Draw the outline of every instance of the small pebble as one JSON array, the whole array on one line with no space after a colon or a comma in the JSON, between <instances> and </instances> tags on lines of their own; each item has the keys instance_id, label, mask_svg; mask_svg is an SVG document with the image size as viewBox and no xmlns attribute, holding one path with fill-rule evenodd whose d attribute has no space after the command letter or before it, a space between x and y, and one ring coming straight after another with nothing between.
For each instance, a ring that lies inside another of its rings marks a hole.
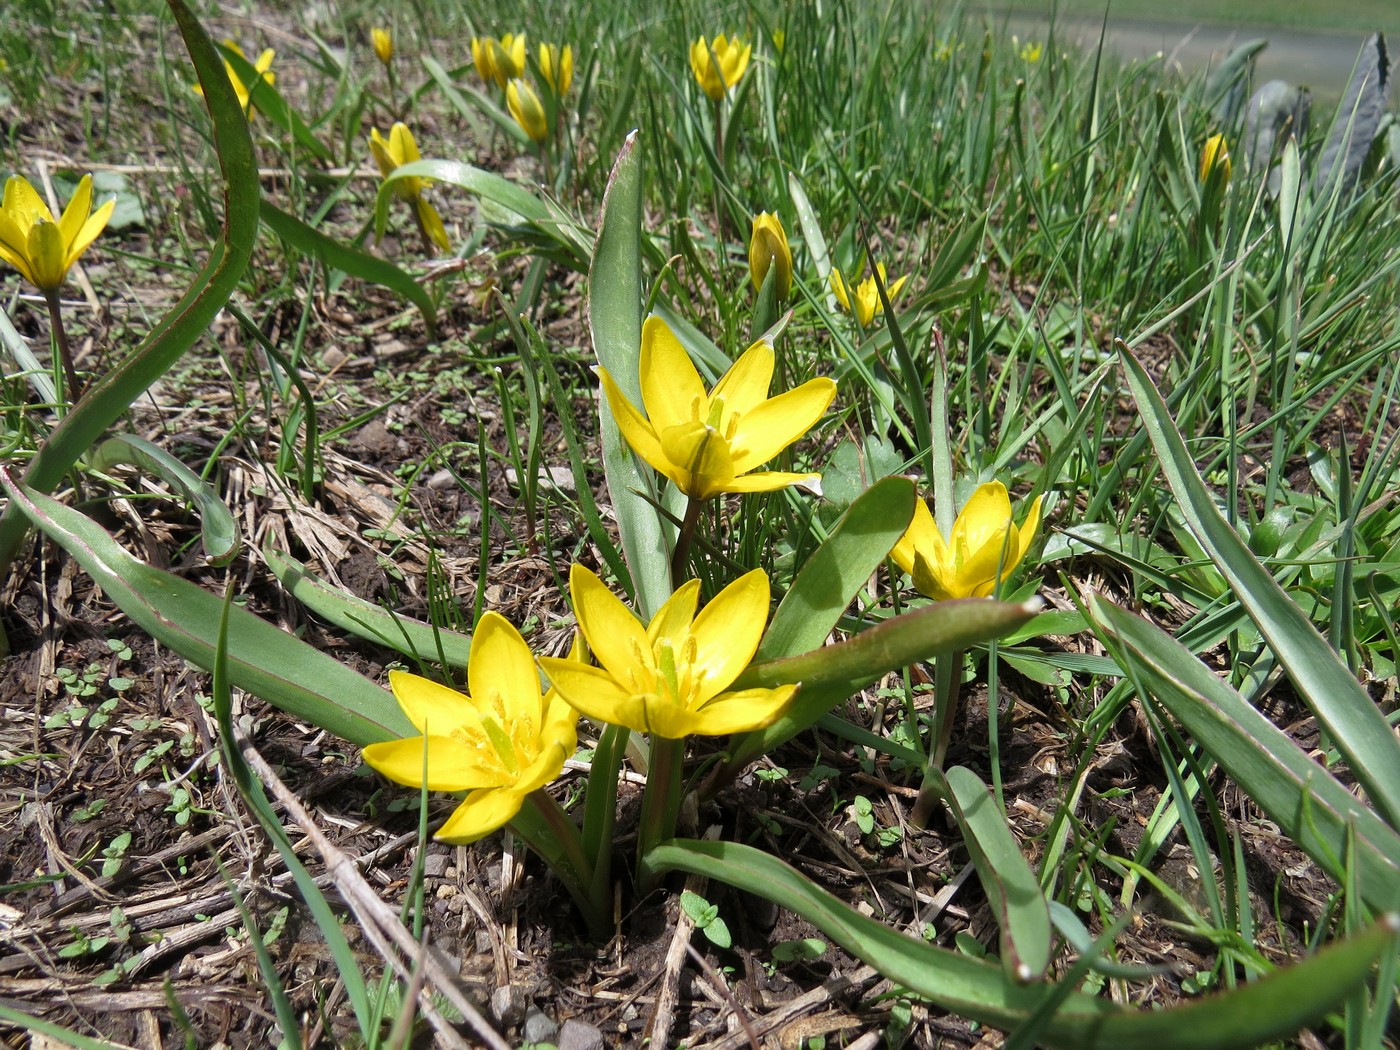
<instances>
[{"instance_id":1,"label":"small pebble","mask_svg":"<svg viewBox=\"0 0 1400 1050\"><path fill-rule=\"evenodd\" d=\"M525 1043L545 1043L552 1042L560 1026L551 1018L537 1007L532 1005L527 1009L523 1027L523 1037Z\"/></svg>"},{"instance_id":2,"label":"small pebble","mask_svg":"<svg viewBox=\"0 0 1400 1050\"><path fill-rule=\"evenodd\" d=\"M558 1050L604 1050L605 1043L602 1031L593 1026L571 1018L562 1025L555 1044Z\"/></svg>"},{"instance_id":3,"label":"small pebble","mask_svg":"<svg viewBox=\"0 0 1400 1050\"><path fill-rule=\"evenodd\" d=\"M491 1013L498 1023L506 1027L514 1027L524 1019L529 1002L525 986L513 984L497 988L492 994L490 1005Z\"/></svg>"}]
</instances>

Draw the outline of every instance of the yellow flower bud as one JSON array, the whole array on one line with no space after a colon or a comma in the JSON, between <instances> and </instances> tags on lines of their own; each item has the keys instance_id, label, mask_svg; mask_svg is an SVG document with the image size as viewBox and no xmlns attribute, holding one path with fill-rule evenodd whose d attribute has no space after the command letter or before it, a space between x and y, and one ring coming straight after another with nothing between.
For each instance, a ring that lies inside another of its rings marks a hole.
<instances>
[{"instance_id":1,"label":"yellow flower bud","mask_svg":"<svg viewBox=\"0 0 1400 1050\"><path fill-rule=\"evenodd\" d=\"M706 94L715 101L721 100L729 89L736 85L742 77L749 63L752 47L737 36L729 38L721 34L708 41L702 37L691 43L689 56L694 75Z\"/></svg>"},{"instance_id":2,"label":"yellow flower bud","mask_svg":"<svg viewBox=\"0 0 1400 1050\"><path fill-rule=\"evenodd\" d=\"M391 31L387 29L375 27L371 29L371 38L374 51L379 61L388 68L393 56L394 48Z\"/></svg>"},{"instance_id":3,"label":"yellow flower bud","mask_svg":"<svg viewBox=\"0 0 1400 1050\"><path fill-rule=\"evenodd\" d=\"M782 224L775 214L763 212L753 218L751 239L749 245L749 263L752 281L756 292L760 290L771 268L776 266L774 277L774 290L778 300L787 300L792 288L793 261L790 247Z\"/></svg>"},{"instance_id":4,"label":"yellow flower bud","mask_svg":"<svg viewBox=\"0 0 1400 1050\"><path fill-rule=\"evenodd\" d=\"M1199 165L1199 180L1203 183L1207 182L1214 170L1219 166L1221 174L1221 185L1227 184L1231 176L1232 166L1224 135L1217 133L1209 138L1202 148Z\"/></svg>"},{"instance_id":5,"label":"yellow flower bud","mask_svg":"<svg viewBox=\"0 0 1400 1050\"><path fill-rule=\"evenodd\" d=\"M574 68L573 52L571 45L564 45L561 49L551 44L541 44L539 50L539 65L541 74L554 93L556 98L562 98L568 91L571 85Z\"/></svg>"},{"instance_id":6,"label":"yellow flower bud","mask_svg":"<svg viewBox=\"0 0 1400 1050\"><path fill-rule=\"evenodd\" d=\"M529 83L518 78L509 81L506 87L508 108L513 118L534 142L542 143L550 136L546 112L537 93Z\"/></svg>"}]
</instances>

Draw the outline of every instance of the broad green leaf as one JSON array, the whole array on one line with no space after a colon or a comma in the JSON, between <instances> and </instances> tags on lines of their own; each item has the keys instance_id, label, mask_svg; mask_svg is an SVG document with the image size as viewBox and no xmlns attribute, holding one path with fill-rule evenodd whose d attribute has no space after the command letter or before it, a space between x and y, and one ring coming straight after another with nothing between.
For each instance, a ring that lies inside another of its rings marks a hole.
<instances>
[{"instance_id":1,"label":"broad green leaf","mask_svg":"<svg viewBox=\"0 0 1400 1050\"><path fill-rule=\"evenodd\" d=\"M173 308L159 321L142 343L89 389L55 429L26 469L24 485L42 492L53 491L70 469L149 386L162 376L198 338L205 334L241 279L256 241L260 190L256 160L248 127L217 50L183 0L167 0L198 75L211 118L215 149L224 179L224 226L221 239L211 247L208 261ZM27 526L14 503L0 517L0 572L9 565Z\"/></svg>"},{"instance_id":2,"label":"broad green leaf","mask_svg":"<svg viewBox=\"0 0 1400 1050\"><path fill-rule=\"evenodd\" d=\"M999 927L1001 962L1008 978L1021 983L1043 979L1051 959L1052 936L1050 916L1039 882L985 784L971 771L958 765L944 772L932 767L929 771L961 832Z\"/></svg>"},{"instance_id":3,"label":"broad green leaf","mask_svg":"<svg viewBox=\"0 0 1400 1050\"><path fill-rule=\"evenodd\" d=\"M914 511L915 489L913 482L903 477L888 477L877 482L855 500L817 551L807 560L776 611L754 658L758 662L804 653L822 646L842 615L908 527Z\"/></svg>"},{"instance_id":4,"label":"broad green leaf","mask_svg":"<svg viewBox=\"0 0 1400 1050\"><path fill-rule=\"evenodd\" d=\"M1152 624L1092 595L1088 607L1094 622L1122 647L1129 671L1291 839L1340 883L1346 880L1345 860L1352 840L1361 896L1377 911L1400 909L1400 836L1320 765L1309 758L1291 739L1175 640Z\"/></svg>"},{"instance_id":5,"label":"broad green leaf","mask_svg":"<svg viewBox=\"0 0 1400 1050\"><path fill-rule=\"evenodd\" d=\"M429 339L436 340L436 309L429 294L411 275L389 262L331 238L263 198L260 211L262 221L280 237L302 252L315 258L328 267L387 288L413 303L422 315Z\"/></svg>"},{"instance_id":6,"label":"broad green leaf","mask_svg":"<svg viewBox=\"0 0 1400 1050\"><path fill-rule=\"evenodd\" d=\"M1377 960L1396 948L1400 922L1394 915L1349 939L1332 944L1303 961L1223 994L1213 995L1168 1009L1134 1011L1078 991L1066 993L1055 985L1021 985L1006 979L999 966L910 938L844 904L785 863L757 849L737 843L675 840L654 847L643 860L654 873L676 870L704 875L778 903L816 926L833 941L895 982L941 1007L977 1021L1009 1030L1031 1020L1049 996L1064 998L1054 1016L1037 1024L1041 1044L1075 1050L1226 1050L1249 1047L1295 1032L1365 985Z\"/></svg>"},{"instance_id":7,"label":"broad green leaf","mask_svg":"<svg viewBox=\"0 0 1400 1050\"><path fill-rule=\"evenodd\" d=\"M339 627L378 644L382 644L413 658L426 661L443 661L448 667L465 668L468 662L471 640L468 636L397 614L340 590L310 574L304 564L283 553L264 548L263 556L270 569L284 587L307 608Z\"/></svg>"},{"instance_id":8,"label":"broad green leaf","mask_svg":"<svg viewBox=\"0 0 1400 1050\"><path fill-rule=\"evenodd\" d=\"M639 370L643 301L640 237L642 220L642 160L635 131L627 139L615 163L605 192L602 221L589 273L588 317L595 355L633 404L641 404ZM650 469L642 467L624 440L603 398L598 399L604 471L631 577L636 607L644 619L649 621L670 594L669 554L673 530L663 520L652 500L659 495Z\"/></svg>"},{"instance_id":9,"label":"broad green leaf","mask_svg":"<svg viewBox=\"0 0 1400 1050\"><path fill-rule=\"evenodd\" d=\"M357 746L416 734L391 693L299 639L241 609L233 609L229 631L230 673L233 683L289 713L323 728ZM124 550L105 530L81 513L46 496L18 485L7 468L0 467L0 481L14 508L73 556L129 618L161 643L202 668L212 669L223 603L219 598L181 578L143 563Z\"/></svg>"},{"instance_id":10,"label":"broad green leaf","mask_svg":"<svg viewBox=\"0 0 1400 1050\"><path fill-rule=\"evenodd\" d=\"M92 455L91 464L95 470L106 471L116 464L127 464L154 473L178 491L196 507L200 520L202 541L207 559L215 566L227 565L241 550L241 532L234 516L218 495L202 478L168 452L135 435L118 435L102 443Z\"/></svg>"},{"instance_id":11,"label":"broad green leaf","mask_svg":"<svg viewBox=\"0 0 1400 1050\"><path fill-rule=\"evenodd\" d=\"M1166 404L1135 357L1120 343L1119 348L1127 382L1139 407L1146 430L1158 454L1162 470L1188 524L1286 670L1303 700L1332 738L1382 817L1394 828L1400 827L1400 743L1373 701L1331 647L1223 517L1195 467Z\"/></svg>"},{"instance_id":12,"label":"broad green leaf","mask_svg":"<svg viewBox=\"0 0 1400 1050\"><path fill-rule=\"evenodd\" d=\"M766 729L742 735L732 742L725 763L705 787L708 792L760 755L765 754L816 723L832 707L860 691L886 673L941 654L961 651L997 638L1023 625L1040 610L1039 600L1018 604L975 598L934 603L890 619L838 644L823 646L798 656L753 663L734 683L733 689L775 686L797 682L802 685L784 717Z\"/></svg>"}]
</instances>

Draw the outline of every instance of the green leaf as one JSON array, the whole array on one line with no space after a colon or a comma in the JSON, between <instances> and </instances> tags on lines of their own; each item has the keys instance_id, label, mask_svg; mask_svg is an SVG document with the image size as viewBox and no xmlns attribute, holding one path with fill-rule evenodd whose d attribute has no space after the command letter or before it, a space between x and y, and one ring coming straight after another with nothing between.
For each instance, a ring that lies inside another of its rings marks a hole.
<instances>
[{"instance_id":1,"label":"green leaf","mask_svg":"<svg viewBox=\"0 0 1400 1050\"><path fill-rule=\"evenodd\" d=\"M1372 700L1331 647L1223 517L1198 472L1166 405L1145 371L1122 342L1119 349L1128 385L1139 407L1146 430L1156 450L1165 477L1190 528L1290 676L1301 698L1332 738L1382 817L1394 828L1400 826L1400 743Z\"/></svg>"},{"instance_id":2,"label":"green leaf","mask_svg":"<svg viewBox=\"0 0 1400 1050\"><path fill-rule=\"evenodd\" d=\"M639 370L643 301L640 239L642 219L642 162L635 131L627 139L615 163L604 197L603 216L589 274L589 321L595 355L633 404L641 404ZM604 398L598 399L604 472L614 507L637 609L645 621L650 619L670 595L669 553L673 531L652 503L659 495L653 473L642 467L625 442Z\"/></svg>"},{"instance_id":3,"label":"green leaf","mask_svg":"<svg viewBox=\"0 0 1400 1050\"><path fill-rule=\"evenodd\" d=\"M1049 911L1038 880L986 786L971 770L958 766L943 772L933 768L929 772L964 836L964 840L999 926L1001 962L1008 978L1023 983L1043 979L1051 959L1052 933Z\"/></svg>"},{"instance_id":4,"label":"green leaf","mask_svg":"<svg viewBox=\"0 0 1400 1050\"><path fill-rule=\"evenodd\" d=\"M262 221L281 238L303 253L312 256L328 267L387 288L413 303L420 311L430 340L436 340L436 309L429 294L411 275L389 262L328 237L296 217L281 210L263 198L260 210Z\"/></svg>"},{"instance_id":5,"label":"green leaf","mask_svg":"<svg viewBox=\"0 0 1400 1050\"><path fill-rule=\"evenodd\" d=\"M56 428L30 463L24 477L25 485L42 492L53 491L70 469L156 380L165 373L209 328L241 279L256 241L260 189L256 161L248 128L217 50L183 0L167 0L197 71L211 117L214 143L225 185L224 227L221 240L212 245L207 262L180 300L157 324L142 343L89 389ZM0 518L0 572L10 564L27 526L17 507L12 503Z\"/></svg>"},{"instance_id":6,"label":"green leaf","mask_svg":"<svg viewBox=\"0 0 1400 1050\"><path fill-rule=\"evenodd\" d=\"M1221 766L1240 787L1306 853L1341 883L1347 880L1345 863L1352 841L1358 882L1363 899L1378 912L1400 908L1400 836L1286 735L1174 639L1149 622L1093 595L1089 602L1090 617L1120 648L1123 665Z\"/></svg>"},{"instance_id":7,"label":"green leaf","mask_svg":"<svg viewBox=\"0 0 1400 1050\"><path fill-rule=\"evenodd\" d=\"M387 646L415 659L427 661L441 661L453 668L466 668L469 658L471 637L394 613L334 587L310 574L304 564L282 553L264 547L263 558L281 584L307 608L341 628L373 642Z\"/></svg>"},{"instance_id":8,"label":"green leaf","mask_svg":"<svg viewBox=\"0 0 1400 1050\"><path fill-rule=\"evenodd\" d=\"M202 541L207 559L215 566L228 565L241 549L241 533L236 520L222 500L202 478L165 450L135 435L118 435L102 443L90 458L94 470L105 471L118 464L128 464L154 473L196 506L200 520Z\"/></svg>"},{"instance_id":9,"label":"green leaf","mask_svg":"<svg viewBox=\"0 0 1400 1050\"><path fill-rule=\"evenodd\" d=\"M219 50L248 89L250 107L289 134L299 146L318 160L328 164L333 163L334 158L329 148L317 138L297 111L285 101L273 84L267 82L248 59L225 45L220 45ZM207 97L209 87L201 75L201 84Z\"/></svg>"},{"instance_id":10,"label":"green leaf","mask_svg":"<svg viewBox=\"0 0 1400 1050\"><path fill-rule=\"evenodd\" d=\"M229 630L230 672L233 683L289 713L319 726L361 748L370 743L417 734L389 692L318 650L244 610L233 609ZM68 551L124 613L159 642L204 669L212 669L223 601L182 578L142 563L123 549L105 530L79 512L17 484L6 467L0 466L0 481L15 509Z\"/></svg>"},{"instance_id":11,"label":"green leaf","mask_svg":"<svg viewBox=\"0 0 1400 1050\"><path fill-rule=\"evenodd\" d=\"M775 613L754 658L759 661L800 654L821 647L839 619L906 530L913 514L916 496L914 482L902 477L887 477L873 485L852 504L823 543L804 565Z\"/></svg>"},{"instance_id":12,"label":"green leaf","mask_svg":"<svg viewBox=\"0 0 1400 1050\"><path fill-rule=\"evenodd\" d=\"M945 1009L1009 1031L1031 1020L1048 997L1064 998L1054 1016L1039 1023L1039 1043L1076 1050L1224 1050L1249 1047L1296 1032L1364 986L1376 961L1396 948L1400 922L1394 915L1349 939L1332 944L1302 962L1235 989L1168 1009L1133 1011L1076 990L1066 993L1055 985L1023 985L1007 980L997 965L918 941L855 911L781 861L755 848L728 842L672 840L651 849L642 862L656 873L672 870L701 874L778 903L810 922L836 943L899 984Z\"/></svg>"}]
</instances>

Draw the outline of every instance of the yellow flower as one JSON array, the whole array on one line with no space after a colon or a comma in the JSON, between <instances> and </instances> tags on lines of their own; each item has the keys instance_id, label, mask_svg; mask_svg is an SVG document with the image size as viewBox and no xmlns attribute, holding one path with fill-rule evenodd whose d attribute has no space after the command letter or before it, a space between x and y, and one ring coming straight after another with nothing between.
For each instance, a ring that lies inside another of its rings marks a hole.
<instances>
[{"instance_id":1,"label":"yellow flower","mask_svg":"<svg viewBox=\"0 0 1400 1050\"><path fill-rule=\"evenodd\" d=\"M762 340L753 344L731 367L708 394L693 363L667 324L653 315L643 326L640 366L641 395L646 417L637 411L604 368L597 368L609 406L622 434L635 452L692 499L705 500L727 492L761 492L801 484L815 489L820 475L754 470L803 436L817 421L836 395L836 383L822 376L775 397L767 397L774 368L774 349Z\"/></svg>"},{"instance_id":2,"label":"yellow flower","mask_svg":"<svg viewBox=\"0 0 1400 1050\"><path fill-rule=\"evenodd\" d=\"M776 297L780 300L786 299L790 293L792 284L793 262L790 247L782 224L775 214L764 212L753 218L751 239L749 245L749 262L752 281L756 291L760 290L771 267L777 265L774 279Z\"/></svg>"},{"instance_id":3,"label":"yellow flower","mask_svg":"<svg viewBox=\"0 0 1400 1050\"><path fill-rule=\"evenodd\" d=\"M762 570L753 570L727 586L697 615L700 581L692 579L672 594L645 629L631 611L588 569L574 563L570 577L573 608L581 630L601 668L574 661L544 658L539 662L556 690L572 705L590 718L673 740L693 734L722 735L768 727L782 715L796 691L796 685L725 692L727 688L749 664L762 637L769 609L769 583Z\"/></svg>"},{"instance_id":4,"label":"yellow flower","mask_svg":"<svg viewBox=\"0 0 1400 1050\"><path fill-rule=\"evenodd\" d=\"M469 792L435 837L453 843L470 843L504 826L520 811L526 797L555 779L577 746L577 713L553 691L542 696L539 674L527 643L504 617L488 611L477 625L468 665L468 695L407 672L391 671L390 684L396 699L421 736L373 744L364 749L365 762L390 780L411 787L423 787L425 776L427 790Z\"/></svg>"},{"instance_id":5,"label":"yellow flower","mask_svg":"<svg viewBox=\"0 0 1400 1050\"><path fill-rule=\"evenodd\" d=\"M376 128L371 130L369 142L370 150L383 178L387 178L401 166L422 159L411 130L400 121L393 125L386 140ZM444 251L450 251L450 242L440 216L431 203L423 197L423 189L429 180L414 176L396 180L394 187L397 196L415 206L421 224L434 244Z\"/></svg>"},{"instance_id":6,"label":"yellow flower","mask_svg":"<svg viewBox=\"0 0 1400 1050\"><path fill-rule=\"evenodd\" d=\"M838 269L833 268L830 279L832 290L841 306L845 311L854 313L862 327L869 325L877 313L883 310L874 274L852 290ZM881 262L877 267L880 282L885 284L887 296L892 302L907 280L907 274L891 283L887 281L885 265Z\"/></svg>"},{"instance_id":7,"label":"yellow flower","mask_svg":"<svg viewBox=\"0 0 1400 1050\"><path fill-rule=\"evenodd\" d=\"M571 45L564 45L561 49L551 44L541 44L538 55L540 72L544 79L548 83L556 98L562 98L568 91L571 85L574 69L574 59Z\"/></svg>"},{"instance_id":8,"label":"yellow flower","mask_svg":"<svg viewBox=\"0 0 1400 1050\"><path fill-rule=\"evenodd\" d=\"M373 49L379 61L386 67L390 65L394 51L391 30L375 27L370 30Z\"/></svg>"},{"instance_id":9,"label":"yellow flower","mask_svg":"<svg viewBox=\"0 0 1400 1050\"><path fill-rule=\"evenodd\" d=\"M105 227L115 207L115 200L110 200L92 213L92 180L90 174L83 177L59 220L55 222L51 211L28 181L18 175L12 175L6 183L0 210L0 259L12 266L48 296L59 289L72 265Z\"/></svg>"},{"instance_id":10,"label":"yellow flower","mask_svg":"<svg viewBox=\"0 0 1400 1050\"><path fill-rule=\"evenodd\" d=\"M695 76L704 91L711 99L718 101L741 79L749 63L752 47L737 36L730 38L721 33L708 42L702 36L690 45L690 62Z\"/></svg>"},{"instance_id":11,"label":"yellow flower","mask_svg":"<svg viewBox=\"0 0 1400 1050\"><path fill-rule=\"evenodd\" d=\"M949 540L945 541L925 502L917 503L911 525L890 554L897 565L912 576L915 587L924 595L937 600L990 596L999 582L1004 581L1021 561L1037 533L1043 496L1034 499L1023 525L1018 528L1014 523L1009 496L1003 483L995 481L980 485L958 515Z\"/></svg>"},{"instance_id":12,"label":"yellow flower","mask_svg":"<svg viewBox=\"0 0 1400 1050\"><path fill-rule=\"evenodd\" d=\"M1042 43L1038 42L1028 42L1020 47L1018 54L1021 59L1028 63L1035 63L1039 61L1042 55L1043 49Z\"/></svg>"},{"instance_id":13,"label":"yellow flower","mask_svg":"<svg viewBox=\"0 0 1400 1050\"><path fill-rule=\"evenodd\" d=\"M495 81L496 77L492 57L491 46L494 42L492 38L486 37L482 38L472 37L470 43L470 50L475 68L483 81L487 83Z\"/></svg>"},{"instance_id":14,"label":"yellow flower","mask_svg":"<svg viewBox=\"0 0 1400 1050\"><path fill-rule=\"evenodd\" d=\"M549 124L543 104L533 87L525 80L517 78L509 81L506 89L507 95L507 104L509 111L518 124L535 143L543 143L549 136Z\"/></svg>"},{"instance_id":15,"label":"yellow flower","mask_svg":"<svg viewBox=\"0 0 1400 1050\"><path fill-rule=\"evenodd\" d=\"M249 104L251 92L257 81L251 85L245 84L230 62L226 58L224 62L226 71L240 106L250 121L256 116L256 112ZM270 68L275 55L273 49L265 49L253 64L255 72L262 80L271 86L275 82L276 76ZM230 39L225 39L224 46L246 60L246 55L238 44ZM196 92L203 95L202 87L196 85Z\"/></svg>"},{"instance_id":16,"label":"yellow flower","mask_svg":"<svg viewBox=\"0 0 1400 1050\"><path fill-rule=\"evenodd\" d=\"M482 79L488 82L494 81L499 87L504 88L509 80L520 77L526 68L526 37L523 33L518 35L506 34L499 39L490 37L472 38L470 45L473 61Z\"/></svg>"},{"instance_id":17,"label":"yellow flower","mask_svg":"<svg viewBox=\"0 0 1400 1050\"><path fill-rule=\"evenodd\" d=\"M1207 182L1215 170L1219 167L1221 186L1227 184L1231 176L1232 164L1224 135L1217 133L1206 141L1201 152L1199 166L1199 180L1203 183Z\"/></svg>"}]
</instances>

